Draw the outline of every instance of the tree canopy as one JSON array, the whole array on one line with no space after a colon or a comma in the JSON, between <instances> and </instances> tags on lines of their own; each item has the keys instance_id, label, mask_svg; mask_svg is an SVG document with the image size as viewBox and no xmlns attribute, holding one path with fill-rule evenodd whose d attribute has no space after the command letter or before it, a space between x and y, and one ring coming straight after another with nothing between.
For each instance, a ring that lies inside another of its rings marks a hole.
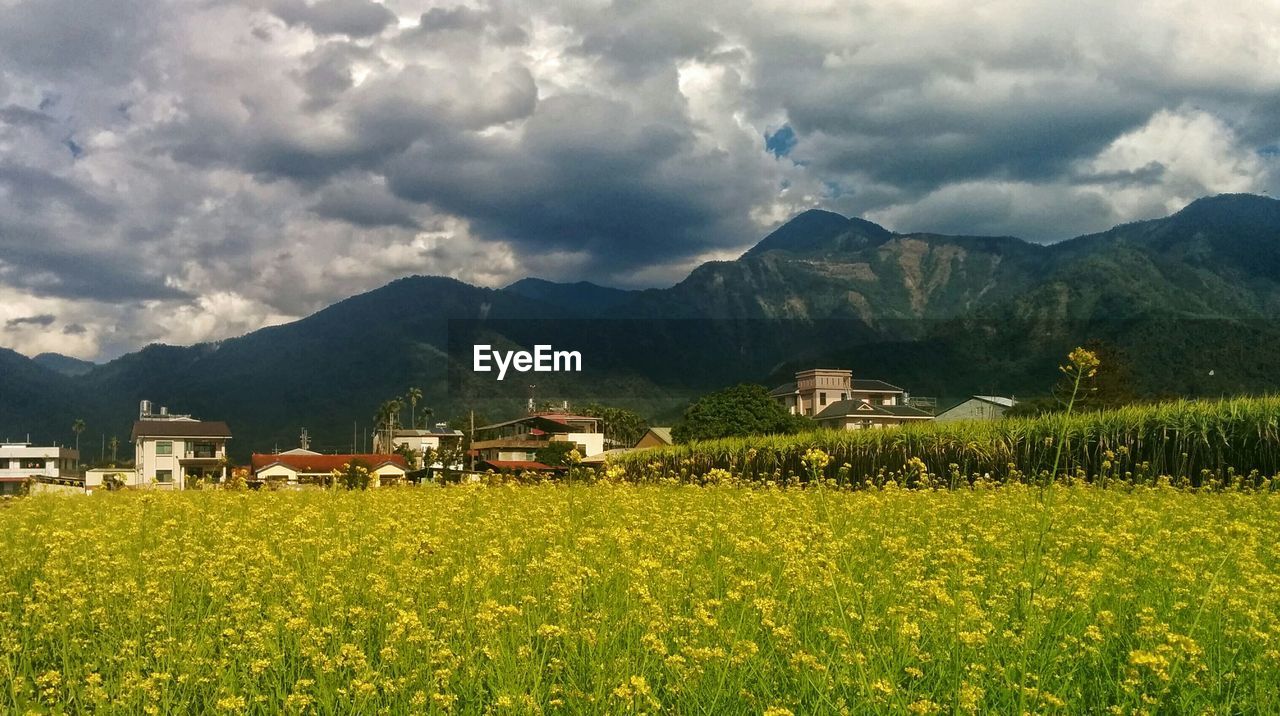
<instances>
[{"instance_id":1,"label":"tree canopy","mask_svg":"<svg viewBox=\"0 0 1280 716\"><path fill-rule=\"evenodd\" d=\"M736 436L795 433L811 426L811 421L804 417L791 415L782 405L769 396L766 389L758 385L742 384L701 397L685 410L681 419L673 428L672 433L675 442Z\"/></svg>"}]
</instances>

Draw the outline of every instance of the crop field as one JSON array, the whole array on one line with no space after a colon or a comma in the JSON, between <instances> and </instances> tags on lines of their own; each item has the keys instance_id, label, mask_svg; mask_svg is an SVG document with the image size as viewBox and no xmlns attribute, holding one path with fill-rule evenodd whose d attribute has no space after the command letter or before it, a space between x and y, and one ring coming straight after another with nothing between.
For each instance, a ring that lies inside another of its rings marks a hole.
<instances>
[{"instance_id":1,"label":"crop field","mask_svg":"<svg viewBox=\"0 0 1280 716\"><path fill-rule=\"evenodd\" d=\"M82 498L39 496L0 504L0 712L187 713L669 713L694 714L920 713L1274 713L1280 710L1280 499L1268 486L1196 490L1168 486L1060 484L1045 491L1019 484L937 489L655 485L605 481L596 484L395 488L370 491L115 493Z\"/></svg>"},{"instance_id":2,"label":"crop field","mask_svg":"<svg viewBox=\"0 0 1280 716\"><path fill-rule=\"evenodd\" d=\"M616 476L635 481L669 480L705 483L709 477L790 484L818 477L845 486L877 486L889 481L916 487L922 472L903 469L918 464L933 478L949 486L966 485L980 479L1008 482L1039 483L1059 460L1056 473L1102 484L1117 482L1151 484L1163 478L1189 486L1246 481L1255 486L1280 473L1280 395L1208 401L1182 401L1030 418L910 425L890 430L818 431L808 434L712 440L621 455L613 460ZM803 459L810 448L821 449L832 458L816 476Z\"/></svg>"}]
</instances>

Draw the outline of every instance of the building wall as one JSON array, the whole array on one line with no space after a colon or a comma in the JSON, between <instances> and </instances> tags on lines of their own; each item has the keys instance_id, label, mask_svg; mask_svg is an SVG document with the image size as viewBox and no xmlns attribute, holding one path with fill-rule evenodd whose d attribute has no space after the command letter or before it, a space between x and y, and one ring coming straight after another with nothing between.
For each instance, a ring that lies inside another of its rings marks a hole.
<instances>
[{"instance_id":1,"label":"building wall","mask_svg":"<svg viewBox=\"0 0 1280 716\"><path fill-rule=\"evenodd\" d=\"M85 483L87 488L104 488L109 475L115 475L119 477L124 486L130 486L138 484L138 473L133 469L110 468L96 468L85 471Z\"/></svg>"},{"instance_id":2,"label":"building wall","mask_svg":"<svg viewBox=\"0 0 1280 716\"><path fill-rule=\"evenodd\" d=\"M183 489L185 485L183 467L180 461L196 443L214 443L214 457L225 458L225 438L163 438L143 437L138 439L135 445L135 453L139 484ZM171 447L168 454L160 454L159 449L161 443L170 443ZM167 482L161 480L161 474L167 471ZM225 467L220 477L225 480Z\"/></svg>"},{"instance_id":3,"label":"building wall","mask_svg":"<svg viewBox=\"0 0 1280 716\"><path fill-rule=\"evenodd\" d=\"M583 446L585 451L581 457L586 457L599 454L604 452L604 437L603 433L568 433L553 435L552 440L572 442Z\"/></svg>"},{"instance_id":4,"label":"building wall","mask_svg":"<svg viewBox=\"0 0 1280 716\"><path fill-rule=\"evenodd\" d=\"M62 447L9 444L0 446L0 477L11 478L29 478L38 476L55 477L74 477L78 475L77 468L79 456L76 450Z\"/></svg>"}]
</instances>

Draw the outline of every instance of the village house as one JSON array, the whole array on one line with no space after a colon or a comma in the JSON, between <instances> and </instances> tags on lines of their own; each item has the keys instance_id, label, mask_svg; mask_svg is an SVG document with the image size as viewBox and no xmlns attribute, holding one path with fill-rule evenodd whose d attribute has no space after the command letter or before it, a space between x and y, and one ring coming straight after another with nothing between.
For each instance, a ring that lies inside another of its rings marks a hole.
<instances>
[{"instance_id":1,"label":"village house","mask_svg":"<svg viewBox=\"0 0 1280 716\"><path fill-rule=\"evenodd\" d=\"M75 449L56 446L34 446L27 442L0 442L0 495L17 494L25 491L27 483L38 481L47 482L82 481L78 466L79 455Z\"/></svg>"},{"instance_id":2,"label":"village house","mask_svg":"<svg viewBox=\"0 0 1280 716\"><path fill-rule=\"evenodd\" d=\"M905 390L877 379L853 379L852 371L836 369L808 369L796 373L796 380L782 385L770 391L770 395L792 414L812 417L820 427L846 430L889 427L911 422L931 420L933 416L928 412L910 404Z\"/></svg>"},{"instance_id":3,"label":"village house","mask_svg":"<svg viewBox=\"0 0 1280 716\"><path fill-rule=\"evenodd\" d=\"M1013 397L975 395L962 402L938 414L935 419L939 421L970 420L995 420L1003 418L1006 412L1018 403Z\"/></svg>"},{"instance_id":4,"label":"village house","mask_svg":"<svg viewBox=\"0 0 1280 716\"><path fill-rule=\"evenodd\" d=\"M392 435L390 452L394 452L397 448L406 447L413 450L419 457L419 464L411 466L415 469L430 468L462 469L463 448L464 434L459 430L449 428L446 423L437 423L434 427L421 429L396 429ZM421 457L430 454L435 458L430 464L422 464Z\"/></svg>"},{"instance_id":5,"label":"village house","mask_svg":"<svg viewBox=\"0 0 1280 716\"><path fill-rule=\"evenodd\" d=\"M635 445L635 449L642 449L656 447L668 446L673 444L673 440L670 427L650 427L642 437Z\"/></svg>"},{"instance_id":6,"label":"village house","mask_svg":"<svg viewBox=\"0 0 1280 716\"><path fill-rule=\"evenodd\" d=\"M252 479L257 482L274 482L285 485L326 484L332 476L333 472L353 463L362 464L368 468L373 478L370 486L375 487L403 481L410 468L403 456L396 454L323 454L300 448L279 453L251 455Z\"/></svg>"},{"instance_id":7,"label":"village house","mask_svg":"<svg viewBox=\"0 0 1280 716\"><path fill-rule=\"evenodd\" d=\"M599 418L561 413L536 413L524 417L476 428L476 440L471 447L476 459L476 466L481 469L546 471L556 469L537 461L537 452L557 442L570 442L584 459L604 452L604 440Z\"/></svg>"},{"instance_id":8,"label":"village house","mask_svg":"<svg viewBox=\"0 0 1280 716\"><path fill-rule=\"evenodd\" d=\"M232 436L226 422L197 420L189 415L170 414L165 406L153 414L150 401L143 400L140 405L139 418L133 426L132 436L135 446L136 484L167 489L183 489L194 480L225 481L227 475L226 444Z\"/></svg>"}]
</instances>

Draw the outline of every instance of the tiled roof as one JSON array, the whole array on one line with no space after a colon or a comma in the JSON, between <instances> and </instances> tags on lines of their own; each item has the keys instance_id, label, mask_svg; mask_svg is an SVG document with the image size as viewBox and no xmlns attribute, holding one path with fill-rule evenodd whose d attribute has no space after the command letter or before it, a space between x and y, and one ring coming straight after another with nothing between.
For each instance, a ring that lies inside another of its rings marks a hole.
<instances>
[{"instance_id":1,"label":"tiled roof","mask_svg":"<svg viewBox=\"0 0 1280 716\"><path fill-rule=\"evenodd\" d=\"M891 392L903 392L903 389L883 381L872 379L853 379L851 387L853 391L874 391L878 392L882 391Z\"/></svg>"},{"instance_id":2,"label":"tiled roof","mask_svg":"<svg viewBox=\"0 0 1280 716\"><path fill-rule=\"evenodd\" d=\"M672 428L670 427L650 427L647 431L652 433L661 440L668 444L673 444L673 440L671 432Z\"/></svg>"},{"instance_id":3,"label":"tiled roof","mask_svg":"<svg viewBox=\"0 0 1280 716\"><path fill-rule=\"evenodd\" d=\"M974 395L972 398L1007 408L1013 407L1017 401L1010 397L992 396Z\"/></svg>"},{"instance_id":4,"label":"tiled roof","mask_svg":"<svg viewBox=\"0 0 1280 716\"><path fill-rule=\"evenodd\" d=\"M285 454L252 454L251 463L254 472L276 464L283 465L299 473L329 473L353 461L358 460L375 469L389 463L393 464L405 470L409 469L403 457L397 454L347 454L325 455Z\"/></svg>"},{"instance_id":5,"label":"tiled roof","mask_svg":"<svg viewBox=\"0 0 1280 716\"><path fill-rule=\"evenodd\" d=\"M932 418L928 412L906 405L880 405L860 400L843 400L831 404L814 416L816 420L824 420L852 416L914 418Z\"/></svg>"},{"instance_id":6,"label":"tiled roof","mask_svg":"<svg viewBox=\"0 0 1280 716\"><path fill-rule=\"evenodd\" d=\"M135 440L141 437L188 437L197 438L212 437L231 438L231 432L227 424L221 421L173 420L141 420L134 423L131 439Z\"/></svg>"},{"instance_id":7,"label":"tiled roof","mask_svg":"<svg viewBox=\"0 0 1280 716\"><path fill-rule=\"evenodd\" d=\"M769 396L779 396L788 395L794 393L797 387L797 383L793 381L791 382L785 383L775 388L769 392Z\"/></svg>"}]
</instances>

